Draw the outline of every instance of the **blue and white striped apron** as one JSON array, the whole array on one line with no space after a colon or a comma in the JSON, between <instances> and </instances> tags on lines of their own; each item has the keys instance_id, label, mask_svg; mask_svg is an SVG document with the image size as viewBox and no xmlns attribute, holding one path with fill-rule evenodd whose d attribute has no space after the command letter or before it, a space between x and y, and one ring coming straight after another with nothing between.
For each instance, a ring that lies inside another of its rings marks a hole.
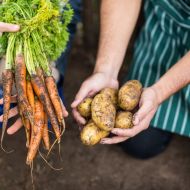
<instances>
[{"instance_id":1,"label":"blue and white striped apron","mask_svg":"<svg viewBox=\"0 0 190 190\"><path fill-rule=\"evenodd\" d=\"M139 36L135 44L133 60L132 65L129 71L128 79L136 79L140 80L145 88L153 84L173 65L190 50L190 0L144 0L144 6L145 24L141 31ZM151 126L190 137L190 85L189 85L171 97L160 106L151 123Z\"/></svg>"}]
</instances>

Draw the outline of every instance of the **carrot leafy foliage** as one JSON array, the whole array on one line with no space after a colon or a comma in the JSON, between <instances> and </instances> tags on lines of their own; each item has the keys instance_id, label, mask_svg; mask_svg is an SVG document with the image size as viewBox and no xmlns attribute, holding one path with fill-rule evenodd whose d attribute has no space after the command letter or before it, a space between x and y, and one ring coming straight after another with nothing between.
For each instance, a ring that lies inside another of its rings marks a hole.
<instances>
[{"instance_id":1,"label":"carrot leafy foliage","mask_svg":"<svg viewBox=\"0 0 190 190\"><path fill-rule=\"evenodd\" d=\"M51 75L51 70L49 66L49 62L58 58L65 49L69 38L68 25L71 20L73 15L73 11L68 1L69 0L4 0L0 6L0 21L9 23L18 24L22 27L18 33L4 33L0 38L0 56L6 55L6 69L14 69L14 60L16 55L20 53L24 55L26 65L29 75L35 74L36 68L41 67L47 75Z\"/></svg>"}]
</instances>

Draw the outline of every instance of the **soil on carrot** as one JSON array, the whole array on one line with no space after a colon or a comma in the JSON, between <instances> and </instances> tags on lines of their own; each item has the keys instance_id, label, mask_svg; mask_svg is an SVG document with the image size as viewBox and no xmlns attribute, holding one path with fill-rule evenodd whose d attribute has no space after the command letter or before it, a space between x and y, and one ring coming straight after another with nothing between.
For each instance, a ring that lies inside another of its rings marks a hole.
<instances>
[{"instance_id":1,"label":"soil on carrot","mask_svg":"<svg viewBox=\"0 0 190 190\"><path fill-rule=\"evenodd\" d=\"M189 190L190 184L190 139L178 136L174 136L173 140L166 151L157 157L147 160L138 160L123 152L121 148L117 145L105 146L107 145L99 145L89 148L81 144L79 137L79 131L77 125L70 116L66 121L67 125L67 129L63 137L61 144L61 159L56 155L59 155L59 147L55 148L48 159L49 163L58 168L64 168L60 171L54 171L38 156L34 163L33 173L36 190L59 190L63 189L68 190L135 190ZM32 189L30 173L30 168L25 164L27 151L25 147L25 136L24 129L11 137L6 136L4 140L4 144L6 148L16 150L11 154L6 154L0 150L0 190L28 190ZM73 48L66 75L64 87L66 103L68 108L82 81L92 72L93 66L93 56L87 54L83 49L76 46ZM124 66L123 71L127 68ZM124 71L120 76L123 76Z\"/></svg>"}]
</instances>

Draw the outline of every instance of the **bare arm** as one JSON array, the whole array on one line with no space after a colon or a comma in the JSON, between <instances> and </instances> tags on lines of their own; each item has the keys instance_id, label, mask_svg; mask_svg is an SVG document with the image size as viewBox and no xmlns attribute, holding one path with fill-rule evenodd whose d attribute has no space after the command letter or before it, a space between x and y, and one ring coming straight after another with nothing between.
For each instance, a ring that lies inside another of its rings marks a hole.
<instances>
[{"instance_id":1,"label":"bare arm","mask_svg":"<svg viewBox=\"0 0 190 190\"><path fill-rule=\"evenodd\" d=\"M120 1L112 0L102 0L101 11L101 25L100 38L99 47L96 65L94 71L95 72L102 72L106 73L117 80L118 73L122 64L128 44L132 34L138 18L140 10L141 4L141 0L118 0Z\"/></svg>"},{"instance_id":2,"label":"bare arm","mask_svg":"<svg viewBox=\"0 0 190 190\"><path fill-rule=\"evenodd\" d=\"M157 95L159 104L162 103L162 102L185 86L190 83L190 50L186 55L175 64L166 74L162 76L158 82L153 85L153 89L154 89Z\"/></svg>"}]
</instances>

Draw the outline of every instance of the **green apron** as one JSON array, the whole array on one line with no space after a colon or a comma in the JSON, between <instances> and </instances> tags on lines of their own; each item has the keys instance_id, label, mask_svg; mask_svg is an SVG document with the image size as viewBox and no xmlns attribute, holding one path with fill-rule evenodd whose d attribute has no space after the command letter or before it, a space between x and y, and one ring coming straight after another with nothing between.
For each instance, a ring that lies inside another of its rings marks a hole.
<instances>
[{"instance_id":1,"label":"green apron","mask_svg":"<svg viewBox=\"0 0 190 190\"><path fill-rule=\"evenodd\" d=\"M144 0L144 6L145 24L135 44L133 61L129 72L128 79L136 79L140 80L145 88L153 84L171 67L183 56L190 50L190 0ZM190 85L189 85L171 97L160 106L151 123L151 126L190 137ZM190 67L189 72L190 74Z\"/></svg>"}]
</instances>

